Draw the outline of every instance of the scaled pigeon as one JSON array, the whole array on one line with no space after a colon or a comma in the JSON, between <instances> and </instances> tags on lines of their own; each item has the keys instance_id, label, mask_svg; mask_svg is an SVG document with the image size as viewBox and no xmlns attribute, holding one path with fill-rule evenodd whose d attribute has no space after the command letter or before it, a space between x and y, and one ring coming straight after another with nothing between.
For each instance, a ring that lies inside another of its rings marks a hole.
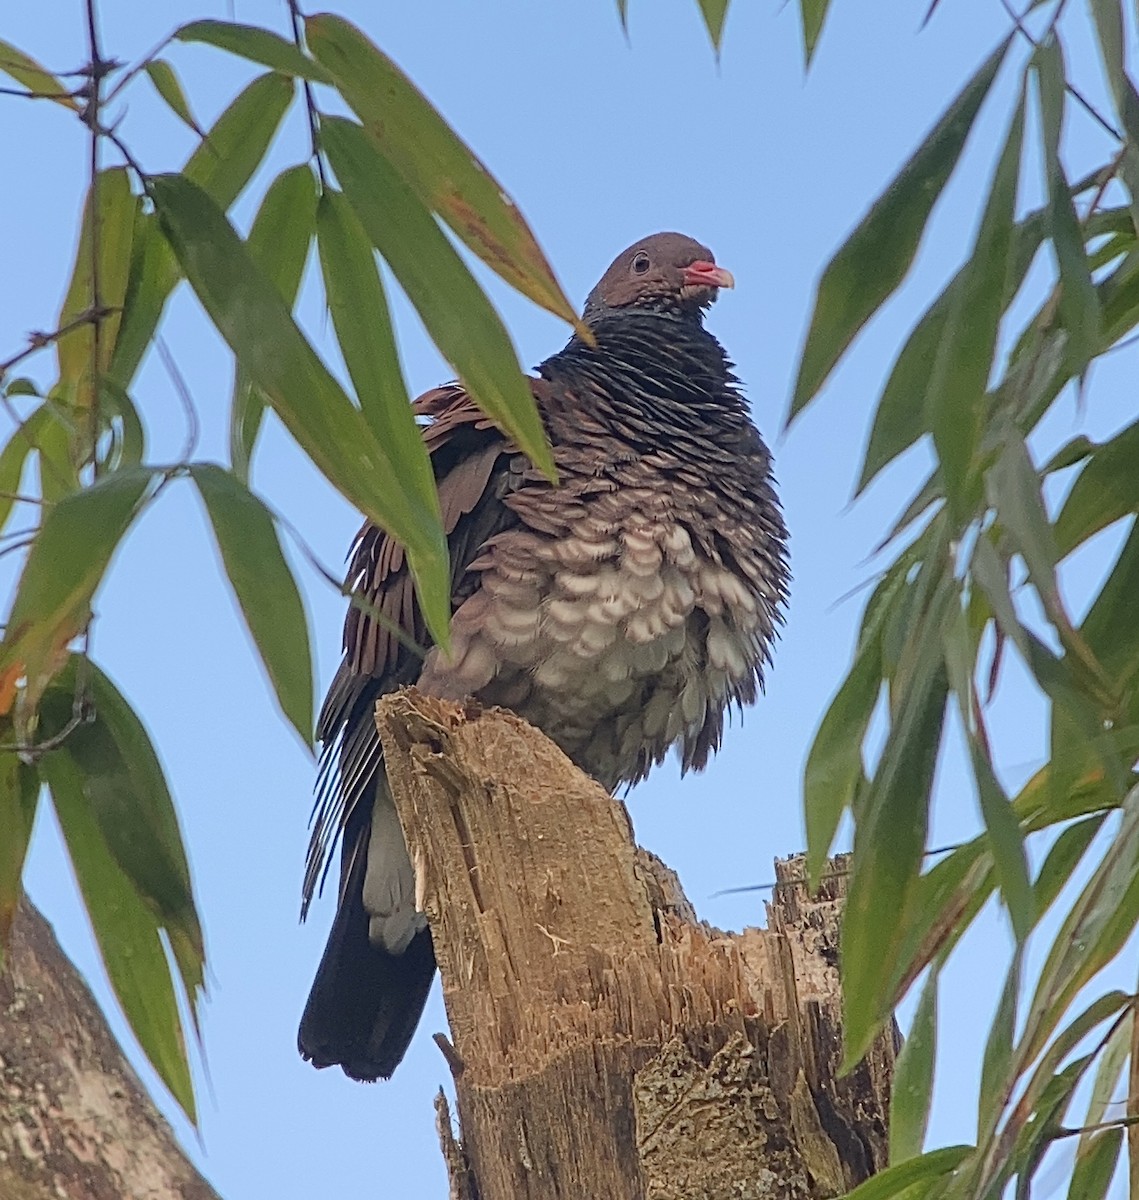
<instances>
[{"instance_id":1,"label":"scaled pigeon","mask_svg":"<svg viewBox=\"0 0 1139 1200\"><path fill-rule=\"evenodd\" d=\"M386 781L374 715L376 698L407 683L440 696L508 707L542 730L582 769L609 789L639 781L676 746L684 769L701 769L720 744L725 711L756 699L788 592L786 533L771 474L771 462L720 343L703 326L704 310L733 279L706 248L684 235L661 232L621 253L590 294L583 312L597 346L575 338L541 365L531 387L555 456L559 483L552 486L454 384L429 391L415 403L434 468L452 563L452 653L417 656L360 606L349 609L344 630L344 657L325 700L318 728L324 754L304 888L305 908L319 885L338 835L342 841L337 913L299 1028L299 1051L318 1067L337 1065L356 1080L389 1077L402 1058L422 1013L435 968L430 930L415 906L415 877ZM423 646L431 646L400 545L368 524L356 539L349 569L351 590Z\"/></svg>"}]
</instances>

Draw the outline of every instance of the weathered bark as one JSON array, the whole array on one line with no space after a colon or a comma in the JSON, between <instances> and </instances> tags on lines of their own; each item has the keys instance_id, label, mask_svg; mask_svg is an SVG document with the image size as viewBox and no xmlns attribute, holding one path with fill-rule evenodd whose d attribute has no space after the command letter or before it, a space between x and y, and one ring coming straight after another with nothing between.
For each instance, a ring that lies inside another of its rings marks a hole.
<instances>
[{"instance_id":1,"label":"weathered bark","mask_svg":"<svg viewBox=\"0 0 1139 1200\"><path fill-rule=\"evenodd\" d=\"M146 1094L110 1032L88 988L62 952L46 919L25 899L21 900L12 928L6 965L0 980L0 1196L5 1200L218 1200L215 1192L198 1174L178 1146L168 1126Z\"/></svg>"},{"instance_id":2,"label":"weathered bark","mask_svg":"<svg viewBox=\"0 0 1139 1200\"><path fill-rule=\"evenodd\" d=\"M635 845L625 808L582 774L545 738L513 714L448 704L408 690L381 700L377 716L393 793L417 868L422 904L430 918L453 1038L460 1139L454 1141L445 1105L440 1105L440 1130L454 1200L811 1200L839 1195L884 1165L894 1039L884 1035L852 1075L837 1077L841 1043L837 946L843 879L834 874L817 898L807 896L799 860L777 864L779 885L768 909L769 928L728 935L698 922L673 873Z\"/></svg>"}]
</instances>

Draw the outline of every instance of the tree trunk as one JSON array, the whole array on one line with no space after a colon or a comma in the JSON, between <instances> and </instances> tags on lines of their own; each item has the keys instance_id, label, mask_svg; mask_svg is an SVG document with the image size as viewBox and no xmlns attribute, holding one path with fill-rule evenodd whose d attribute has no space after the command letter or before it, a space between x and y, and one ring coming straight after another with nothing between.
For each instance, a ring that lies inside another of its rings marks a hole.
<instances>
[{"instance_id":1,"label":"tree trunk","mask_svg":"<svg viewBox=\"0 0 1139 1200\"><path fill-rule=\"evenodd\" d=\"M454 1044L443 1043L455 1076L461 1138L455 1141L445 1100L439 1102L440 1133L454 1200L805 1200L838 1196L886 1164L889 1089L896 1043L884 1034L853 1074L840 1078L841 1035L837 947L844 879L834 872L814 899L802 884L802 860L777 863L777 890L768 910L768 929L728 935L698 921L673 872L635 845L626 810L532 727L508 712L444 703L409 690L382 699L377 714L393 794L416 865L421 904L430 919Z\"/></svg>"},{"instance_id":2,"label":"tree trunk","mask_svg":"<svg viewBox=\"0 0 1139 1200\"><path fill-rule=\"evenodd\" d=\"M23 897L12 926L5 969L0 976L0 1196L5 1200L219 1200L180 1150L169 1127L149 1099L108 1028L88 988L62 952L46 919Z\"/></svg>"}]
</instances>

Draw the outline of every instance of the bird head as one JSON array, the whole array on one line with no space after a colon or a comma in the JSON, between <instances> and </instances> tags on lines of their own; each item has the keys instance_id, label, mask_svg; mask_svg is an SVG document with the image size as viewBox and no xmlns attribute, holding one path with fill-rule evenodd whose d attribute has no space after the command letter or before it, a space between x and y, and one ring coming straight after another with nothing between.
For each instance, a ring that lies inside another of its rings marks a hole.
<instances>
[{"instance_id":1,"label":"bird head","mask_svg":"<svg viewBox=\"0 0 1139 1200\"><path fill-rule=\"evenodd\" d=\"M710 249L682 234L667 232L656 234L635 243L617 257L587 298L583 316L590 323L608 313L622 309L646 309L699 317L717 297L720 288L735 286L731 273L717 266Z\"/></svg>"}]
</instances>

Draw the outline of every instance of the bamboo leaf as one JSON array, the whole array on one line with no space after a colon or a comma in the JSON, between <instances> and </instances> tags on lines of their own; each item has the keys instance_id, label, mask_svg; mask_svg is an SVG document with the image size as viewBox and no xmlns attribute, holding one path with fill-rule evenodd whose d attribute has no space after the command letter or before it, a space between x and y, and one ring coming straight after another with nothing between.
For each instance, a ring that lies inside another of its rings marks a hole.
<instances>
[{"instance_id":1,"label":"bamboo leaf","mask_svg":"<svg viewBox=\"0 0 1139 1200\"><path fill-rule=\"evenodd\" d=\"M1018 1073L1036 1058L1077 993L1122 947L1139 917L1139 787L1131 792L1124 804L1122 825L1100 864L1071 909L1052 944L1033 997L1018 1053Z\"/></svg>"},{"instance_id":2,"label":"bamboo leaf","mask_svg":"<svg viewBox=\"0 0 1139 1200\"><path fill-rule=\"evenodd\" d=\"M720 52L724 25L728 6L728 0L697 0L706 29L716 54Z\"/></svg>"},{"instance_id":3,"label":"bamboo leaf","mask_svg":"<svg viewBox=\"0 0 1139 1200\"><path fill-rule=\"evenodd\" d=\"M199 20L188 23L177 30L172 37L182 42L209 44L227 51L245 59L269 67L283 75L299 77L317 83L332 83L329 74L293 43L265 28L237 23L214 20Z\"/></svg>"},{"instance_id":4,"label":"bamboo leaf","mask_svg":"<svg viewBox=\"0 0 1139 1200\"><path fill-rule=\"evenodd\" d=\"M1004 301L1005 280L1009 272L1012 235L1024 129L1024 97L1022 92L997 166L968 267L953 292L925 402L947 500L958 521L967 521L976 506L974 460L980 445L987 409L987 386L995 354Z\"/></svg>"},{"instance_id":5,"label":"bamboo leaf","mask_svg":"<svg viewBox=\"0 0 1139 1200\"><path fill-rule=\"evenodd\" d=\"M521 373L509 336L478 284L428 212L381 155L361 127L345 120L330 118L323 123L325 147L346 196L370 239L391 267L441 352L451 362L474 401L514 439L521 449L549 476L553 472L552 458L527 380Z\"/></svg>"},{"instance_id":6,"label":"bamboo leaf","mask_svg":"<svg viewBox=\"0 0 1139 1200\"><path fill-rule=\"evenodd\" d=\"M268 73L251 82L224 111L182 169L185 177L202 188L223 211L231 206L259 166L294 96L293 82L281 75ZM166 302L179 277L177 263L158 226L155 215L140 213L136 224L123 317L109 370L110 377L122 388L128 388L154 336Z\"/></svg>"},{"instance_id":7,"label":"bamboo leaf","mask_svg":"<svg viewBox=\"0 0 1139 1200\"><path fill-rule=\"evenodd\" d=\"M830 0L800 0L800 13L802 25L805 67L810 67L818 40L824 25Z\"/></svg>"},{"instance_id":8,"label":"bamboo leaf","mask_svg":"<svg viewBox=\"0 0 1139 1200\"><path fill-rule=\"evenodd\" d=\"M1139 510L1139 472L1135 469L1139 460L1139 421L1136 421L1107 441L1093 447L1089 460L1077 478L1062 507L1055 523L1055 536L1060 557L1064 557L1090 537L1114 522Z\"/></svg>"},{"instance_id":9,"label":"bamboo leaf","mask_svg":"<svg viewBox=\"0 0 1139 1200\"><path fill-rule=\"evenodd\" d=\"M1036 901L1029 877L1023 832L1006 794L998 781L988 758L976 737L970 737L970 751L984 820L1002 893L1017 941L1024 941L1037 921Z\"/></svg>"},{"instance_id":10,"label":"bamboo leaf","mask_svg":"<svg viewBox=\"0 0 1139 1200\"><path fill-rule=\"evenodd\" d=\"M880 648L876 640L860 650L851 669L826 713L811 746L804 772L804 806L808 846L807 871L812 888L817 885L842 814L852 803L857 786L863 777L862 744L882 685Z\"/></svg>"},{"instance_id":11,"label":"bamboo leaf","mask_svg":"<svg viewBox=\"0 0 1139 1200\"><path fill-rule=\"evenodd\" d=\"M543 307L571 323L588 336L525 221L505 191L399 68L357 28L336 15L323 14L306 19L306 35L311 53L333 76L340 92L362 122L373 150L425 207L438 213L460 240L502 278ZM352 189L341 174L340 183L351 199ZM393 258L381 247L384 257L395 267Z\"/></svg>"},{"instance_id":12,"label":"bamboo leaf","mask_svg":"<svg viewBox=\"0 0 1139 1200\"><path fill-rule=\"evenodd\" d=\"M70 403L82 410L90 409L94 400L94 355L95 337L92 256L93 220L98 222L99 305L110 311L99 319L99 356L97 368L100 375L109 371L121 321L121 313L127 286L138 199L132 194L127 168L112 168L97 175L95 188L86 201L73 274L59 318L59 327L67 326L90 312L93 319L55 341L61 384Z\"/></svg>"},{"instance_id":13,"label":"bamboo leaf","mask_svg":"<svg viewBox=\"0 0 1139 1200\"><path fill-rule=\"evenodd\" d=\"M75 762L62 749L45 754L40 767L48 784L79 886L111 984L127 1019L146 1056L192 1123L196 1121L195 1101L175 991L160 938L159 923L151 908L141 900L110 852L84 794L84 777Z\"/></svg>"},{"instance_id":14,"label":"bamboo leaf","mask_svg":"<svg viewBox=\"0 0 1139 1200\"><path fill-rule=\"evenodd\" d=\"M1133 1034L1134 1010L1126 1014L1115 1026L1101 1054L1084 1122L1087 1127L1097 1126L1108 1120L1108 1111L1115 1101L1117 1088L1130 1052ZM1080 1136L1078 1158L1088 1157L1090 1153L1090 1144L1096 1137L1095 1133L1086 1132Z\"/></svg>"},{"instance_id":15,"label":"bamboo leaf","mask_svg":"<svg viewBox=\"0 0 1139 1200\"><path fill-rule=\"evenodd\" d=\"M0 666L24 665L32 695L36 697L61 665L60 656L68 641L79 633L86 622L90 602L114 552L140 508L151 484L152 473L148 469L134 468L110 474L89 487L65 497L48 510L22 572L0 652Z\"/></svg>"},{"instance_id":16,"label":"bamboo leaf","mask_svg":"<svg viewBox=\"0 0 1139 1200\"><path fill-rule=\"evenodd\" d=\"M1038 918L1044 915L1071 878L1072 873L1103 824L1105 814L1095 814L1066 827L1055 840L1041 866L1034 884L1035 906Z\"/></svg>"},{"instance_id":17,"label":"bamboo leaf","mask_svg":"<svg viewBox=\"0 0 1139 1200\"><path fill-rule=\"evenodd\" d=\"M179 968L192 1015L196 1013L197 993L203 984L204 945L180 828L161 764L145 727L113 682L91 661L74 654L46 692L41 707L43 729L48 737L65 729L79 707L85 719L65 736L57 753L68 759L77 773L83 800L101 835L105 847L139 899L149 907L165 931Z\"/></svg>"},{"instance_id":18,"label":"bamboo leaf","mask_svg":"<svg viewBox=\"0 0 1139 1200\"><path fill-rule=\"evenodd\" d=\"M0 69L35 95L49 99L74 111L79 112L79 104L56 77L47 71L35 60L7 41L0 40Z\"/></svg>"},{"instance_id":19,"label":"bamboo leaf","mask_svg":"<svg viewBox=\"0 0 1139 1200\"><path fill-rule=\"evenodd\" d=\"M145 70L155 89L171 110L190 128L200 136L205 136L203 131L192 114L189 103L178 77L170 63L161 59L156 59L146 63Z\"/></svg>"},{"instance_id":20,"label":"bamboo leaf","mask_svg":"<svg viewBox=\"0 0 1139 1200\"><path fill-rule=\"evenodd\" d=\"M37 439L50 411L45 404L32 411L12 433L0 454L0 531L4 528L16 503L15 496L18 492L28 458L33 454L37 444Z\"/></svg>"},{"instance_id":21,"label":"bamboo leaf","mask_svg":"<svg viewBox=\"0 0 1139 1200\"><path fill-rule=\"evenodd\" d=\"M935 1150L890 1167L872 1176L846 1195L845 1200L890 1200L895 1197L900 1197L916 1184L932 1183L952 1176L974 1152L974 1146L956 1145ZM912 1192L910 1200L917 1200Z\"/></svg>"},{"instance_id":22,"label":"bamboo leaf","mask_svg":"<svg viewBox=\"0 0 1139 1200\"><path fill-rule=\"evenodd\" d=\"M957 289L963 285L971 266L971 259L958 272L921 318L896 360L876 408L872 429L855 495L860 495L882 469L917 441L927 430L923 402ZM1016 224L1009 272L1004 284L1002 310L1006 308L1020 288L1046 232L1045 212L1035 211Z\"/></svg>"},{"instance_id":23,"label":"bamboo leaf","mask_svg":"<svg viewBox=\"0 0 1139 1200\"><path fill-rule=\"evenodd\" d=\"M922 992L909 1034L896 1061L890 1102L889 1141L889 1161L892 1166L920 1156L925 1138L931 1104L937 1041L937 995L939 976L936 966L930 972Z\"/></svg>"},{"instance_id":24,"label":"bamboo leaf","mask_svg":"<svg viewBox=\"0 0 1139 1200\"><path fill-rule=\"evenodd\" d=\"M826 268L820 282L788 418L788 424L812 400L858 332L899 285L911 266L932 208L953 171L975 119L1002 62L1009 43L1007 38L980 68Z\"/></svg>"},{"instance_id":25,"label":"bamboo leaf","mask_svg":"<svg viewBox=\"0 0 1139 1200\"><path fill-rule=\"evenodd\" d=\"M948 686L938 637L923 637L923 646L904 692L900 693L882 759L857 812L853 874L843 924L843 969L845 1034L844 1061L850 1067L862 1057L889 1009L889 979L881 964L895 961L904 940L925 846L929 792L938 755Z\"/></svg>"},{"instance_id":26,"label":"bamboo leaf","mask_svg":"<svg viewBox=\"0 0 1139 1200\"><path fill-rule=\"evenodd\" d=\"M215 465L197 464L190 472L206 506L224 567L282 709L306 745L311 748L313 735L313 692L312 661L307 620L297 585L282 551L273 519L261 501L234 475Z\"/></svg>"},{"instance_id":27,"label":"bamboo leaf","mask_svg":"<svg viewBox=\"0 0 1139 1200\"><path fill-rule=\"evenodd\" d=\"M1068 1194L1069 1200L1105 1200L1114 1177L1117 1164L1124 1142L1124 1129L1119 1127L1102 1130L1091 1136L1086 1146L1081 1143L1070 1180Z\"/></svg>"},{"instance_id":28,"label":"bamboo leaf","mask_svg":"<svg viewBox=\"0 0 1139 1200\"><path fill-rule=\"evenodd\" d=\"M257 267L241 239L205 193L181 176L163 176L152 179L151 190L168 238L187 277L211 319L294 436L331 482L372 521L391 532L407 549L428 626L439 645L449 645L450 562L437 512L417 501L361 416L296 326L277 288Z\"/></svg>"},{"instance_id":29,"label":"bamboo leaf","mask_svg":"<svg viewBox=\"0 0 1139 1200\"><path fill-rule=\"evenodd\" d=\"M1098 661L1121 689L1133 689L1139 670L1139 521L1134 523L1108 578L1080 627L1080 634Z\"/></svg>"},{"instance_id":30,"label":"bamboo leaf","mask_svg":"<svg viewBox=\"0 0 1139 1200\"><path fill-rule=\"evenodd\" d=\"M416 491L424 504L437 506L433 471L420 428L416 424L404 381L386 297L370 239L343 194L331 189L324 191L317 214L318 241L325 291L336 334L362 411L374 434L400 468L405 483Z\"/></svg>"},{"instance_id":31,"label":"bamboo leaf","mask_svg":"<svg viewBox=\"0 0 1139 1200\"><path fill-rule=\"evenodd\" d=\"M245 243L252 258L278 290L288 309L292 310L299 289L315 227L317 200L316 179L307 164L285 170L269 185ZM230 451L234 472L242 481L247 482L254 446L264 417L265 401L236 363L230 427Z\"/></svg>"},{"instance_id":32,"label":"bamboo leaf","mask_svg":"<svg viewBox=\"0 0 1139 1200\"><path fill-rule=\"evenodd\" d=\"M1016 547L1024 560L1031 578L1046 604L1058 596L1055 567L1059 557L1054 532L1044 507L1039 477L1033 464L1024 440L1016 431L1008 430L996 461L986 475L986 486L990 501L996 510L1001 523L1015 541Z\"/></svg>"},{"instance_id":33,"label":"bamboo leaf","mask_svg":"<svg viewBox=\"0 0 1139 1200\"><path fill-rule=\"evenodd\" d=\"M1090 360L1100 352L1101 322L1100 303L1091 275L1084 247L1084 236L1060 158L1065 95L1065 69L1059 41L1053 36L1038 46L1033 61L1038 81L1045 162L1049 191L1050 232L1060 274L1060 319L1068 335L1067 359L1072 374L1082 374Z\"/></svg>"},{"instance_id":34,"label":"bamboo leaf","mask_svg":"<svg viewBox=\"0 0 1139 1200\"><path fill-rule=\"evenodd\" d=\"M1023 944L1017 947L1008 971L998 1006L987 1038L983 1056L978 1113L978 1143L983 1144L995 1128L1008 1097L1004 1090L1008 1077L1013 1054L1018 1004L1021 992Z\"/></svg>"}]
</instances>

